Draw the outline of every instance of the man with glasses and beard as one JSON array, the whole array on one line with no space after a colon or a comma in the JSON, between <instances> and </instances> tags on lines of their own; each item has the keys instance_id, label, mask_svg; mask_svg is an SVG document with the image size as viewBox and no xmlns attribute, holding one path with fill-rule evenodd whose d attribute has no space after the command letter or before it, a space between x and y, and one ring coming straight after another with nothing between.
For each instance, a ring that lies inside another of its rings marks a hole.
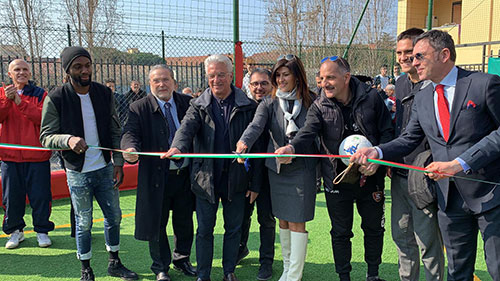
<instances>
[{"instance_id":1,"label":"man with glasses and beard","mask_svg":"<svg viewBox=\"0 0 500 281\"><path fill-rule=\"evenodd\" d=\"M265 167L263 159L255 159L261 163L258 167L260 168L260 190L259 195L256 200L258 220L260 226L259 231L260 238L259 259L260 266L257 278L259 280L269 280L272 276L272 266L274 258L275 229L276 221L272 213L270 191L268 176L268 172ZM250 73L249 88L253 99L258 103L271 94L273 87L271 81L271 73L268 69L257 68ZM249 198L246 202L242 228L242 232L239 251L238 255L237 264L250 253L247 245L251 221L251 217L254 209L255 203L250 203ZM257 142L256 146L260 148L261 152L265 152L269 139L269 134L265 131Z\"/></svg>"},{"instance_id":2,"label":"man with glasses and beard","mask_svg":"<svg viewBox=\"0 0 500 281\"><path fill-rule=\"evenodd\" d=\"M62 86L54 89L46 98L43 104L40 138L42 145L46 147L62 149L61 154L66 171L68 184L73 205L75 210L76 230L77 257L82 263L81 280L94 280L93 270L90 266L90 260L92 256L91 245L92 212L94 195L104 215L104 228L106 249L109 253L108 275L118 277L127 280L138 280L137 274L124 267L119 258L121 210L119 204L119 187L123 179L123 158L121 153L99 150L91 147L98 146L109 148L119 148L121 131L114 105L113 94L109 88L101 84L91 81L92 69L91 55L83 47L66 47L61 54L62 67L69 76L69 81Z\"/></svg>"}]
</instances>

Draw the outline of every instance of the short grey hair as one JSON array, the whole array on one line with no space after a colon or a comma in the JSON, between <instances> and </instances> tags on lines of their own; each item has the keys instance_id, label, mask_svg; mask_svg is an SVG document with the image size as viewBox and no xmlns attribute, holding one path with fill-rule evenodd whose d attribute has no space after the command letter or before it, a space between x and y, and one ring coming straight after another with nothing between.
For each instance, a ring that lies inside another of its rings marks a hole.
<instances>
[{"instance_id":1,"label":"short grey hair","mask_svg":"<svg viewBox=\"0 0 500 281\"><path fill-rule=\"evenodd\" d=\"M448 48L450 52L450 60L455 63L456 59L456 55L455 44L453 39L451 35L444 31L440 30L430 30L423 33L414 39L414 46L418 42L425 39L428 40L429 45L436 51L439 52L445 48Z\"/></svg>"},{"instance_id":2,"label":"short grey hair","mask_svg":"<svg viewBox=\"0 0 500 281\"><path fill-rule=\"evenodd\" d=\"M233 66L232 62L227 56L223 55L210 55L212 56L207 57L204 62L205 66L205 74L206 72L207 74L209 65L214 64L220 63L224 63L226 65L227 69L228 72L232 73L233 71Z\"/></svg>"},{"instance_id":3,"label":"short grey hair","mask_svg":"<svg viewBox=\"0 0 500 281\"><path fill-rule=\"evenodd\" d=\"M395 90L395 85L392 84L388 84L385 88L385 90Z\"/></svg>"},{"instance_id":4,"label":"short grey hair","mask_svg":"<svg viewBox=\"0 0 500 281\"><path fill-rule=\"evenodd\" d=\"M151 78L152 72L159 69L163 69L169 72L170 75L173 80L175 80L174 74L173 70L166 65L164 64L157 64L159 65L155 65L150 68L149 74L148 76L150 80Z\"/></svg>"}]
</instances>

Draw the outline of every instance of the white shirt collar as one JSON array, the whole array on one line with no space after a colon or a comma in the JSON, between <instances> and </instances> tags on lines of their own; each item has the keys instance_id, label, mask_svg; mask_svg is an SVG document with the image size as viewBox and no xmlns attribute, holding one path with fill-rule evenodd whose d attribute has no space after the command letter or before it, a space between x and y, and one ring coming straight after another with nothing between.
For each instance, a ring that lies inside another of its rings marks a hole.
<instances>
[{"instance_id":1,"label":"white shirt collar","mask_svg":"<svg viewBox=\"0 0 500 281\"><path fill-rule=\"evenodd\" d=\"M166 102L160 99L154 95L153 95L157 101L159 105L162 109L163 111L163 106L164 108ZM169 103L170 103L172 107L176 107L174 106L176 105L173 97L173 93L172 91L172 95L168 102Z\"/></svg>"},{"instance_id":2,"label":"white shirt collar","mask_svg":"<svg viewBox=\"0 0 500 281\"><path fill-rule=\"evenodd\" d=\"M457 81L458 73L458 69L455 65L450 71L443 79L440 83L436 83L432 82L432 83L434 87L439 84L450 87L455 87Z\"/></svg>"}]
</instances>

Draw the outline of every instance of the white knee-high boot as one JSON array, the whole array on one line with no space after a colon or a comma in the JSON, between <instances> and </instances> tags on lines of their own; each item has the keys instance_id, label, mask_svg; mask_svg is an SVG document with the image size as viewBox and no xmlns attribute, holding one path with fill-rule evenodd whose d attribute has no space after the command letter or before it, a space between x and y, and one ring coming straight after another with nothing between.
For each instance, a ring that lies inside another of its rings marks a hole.
<instances>
[{"instance_id":1,"label":"white knee-high boot","mask_svg":"<svg viewBox=\"0 0 500 281\"><path fill-rule=\"evenodd\" d=\"M300 281L302 277L306 254L308 239L308 233L295 232L291 232L291 246L290 263L287 277L286 281Z\"/></svg>"},{"instance_id":2,"label":"white knee-high boot","mask_svg":"<svg viewBox=\"0 0 500 281\"><path fill-rule=\"evenodd\" d=\"M290 262L290 258L291 236L291 232L289 229L285 229L279 228L280 238L281 247L282 251L283 267L283 273L280 278L279 281L287 281L287 277L289 269Z\"/></svg>"}]
</instances>

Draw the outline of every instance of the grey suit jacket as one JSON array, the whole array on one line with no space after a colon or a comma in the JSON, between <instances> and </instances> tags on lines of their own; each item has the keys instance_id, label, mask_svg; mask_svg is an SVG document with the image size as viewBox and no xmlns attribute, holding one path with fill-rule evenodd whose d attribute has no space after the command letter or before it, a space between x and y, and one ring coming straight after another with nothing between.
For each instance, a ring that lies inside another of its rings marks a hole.
<instances>
[{"instance_id":1,"label":"grey suit jacket","mask_svg":"<svg viewBox=\"0 0 500 281\"><path fill-rule=\"evenodd\" d=\"M459 68L455 92L450 118L450 135L447 143L441 135L435 118L433 97L434 91L433 87L425 87L415 98L409 123L406 129L400 137L390 142L379 146L383 153L384 159L391 160L408 154L415 149L423 138L427 137L433 156L433 161L450 161L459 157L467 163L471 169L466 173L460 172L456 175L496 182L500 182L500 115L500 76L471 72ZM500 189L495 185L476 182L455 178L455 183L460 194L471 211L476 214L484 212L500 205ZM442 210L446 209L450 179L439 180L438 203Z\"/></svg>"},{"instance_id":2,"label":"grey suit jacket","mask_svg":"<svg viewBox=\"0 0 500 281\"><path fill-rule=\"evenodd\" d=\"M239 141L243 141L248 147L252 147L264 130L269 130L270 136L267 152L271 153L280 147L287 145L288 143L285 132L286 131L285 120L283 116L283 112L280 106L277 98L265 97L263 101L261 101L256 111L254 118L242 135ZM304 126L307 114L307 108L303 107L300 112L295 121L296 125L300 128ZM266 158L266 166L276 172L278 172L278 166L276 158ZM316 167L317 159L315 158L307 158L305 161L307 167L312 169ZM312 145L310 150L304 153L317 154L318 150L316 145Z\"/></svg>"}]
</instances>

